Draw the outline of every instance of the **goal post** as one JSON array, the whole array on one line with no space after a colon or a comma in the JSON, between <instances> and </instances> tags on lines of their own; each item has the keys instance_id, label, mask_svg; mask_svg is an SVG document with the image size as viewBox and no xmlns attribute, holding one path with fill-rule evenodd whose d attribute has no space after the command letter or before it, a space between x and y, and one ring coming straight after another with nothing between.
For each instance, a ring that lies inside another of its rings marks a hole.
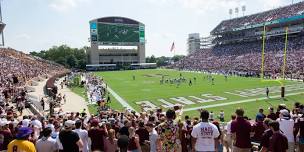
<instances>
[{"instance_id":1,"label":"goal post","mask_svg":"<svg viewBox=\"0 0 304 152\"><path fill-rule=\"evenodd\" d=\"M265 24L263 29L262 44L262 53L261 58L262 56L261 63L261 79L263 82L268 81L275 81L279 83L280 83L281 87L281 97L284 98L285 96L285 89L284 85L285 75L286 67L287 61L286 63L287 57L288 39L288 27L289 26L285 27L285 44L283 52L284 52L283 57L283 64L281 68L281 79L277 80L265 80L264 77L265 72L264 74L265 68L264 70L265 62L265 53L266 37L267 37L266 30L266 26Z\"/></svg>"}]
</instances>

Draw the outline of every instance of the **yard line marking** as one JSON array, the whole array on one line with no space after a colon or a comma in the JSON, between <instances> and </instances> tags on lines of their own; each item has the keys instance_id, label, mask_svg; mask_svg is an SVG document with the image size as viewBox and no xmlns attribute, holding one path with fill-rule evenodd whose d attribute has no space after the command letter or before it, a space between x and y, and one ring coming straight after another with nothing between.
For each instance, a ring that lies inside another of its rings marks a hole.
<instances>
[{"instance_id":1,"label":"yard line marking","mask_svg":"<svg viewBox=\"0 0 304 152\"><path fill-rule=\"evenodd\" d=\"M243 103L252 102L257 100L261 100L268 99L267 97L260 97L262 98L250 99L242 100L231 102L216 104L203 106L191 108L187 108L182 111L191 111L200 109L205 108L209 108L218 107L230 105ZM289 96L301 94L304 92L298 92L296 93L290 93L285 95L285 96ZM280 95L276 95L274 96L270 96L273 98L277 98L282 96Z\"/></svg>"},{"instance_id":2,"label":"yard line marking","mask_svg":"<svg viewBox=\"0 0 304 152\"><path fill-rule=\"evenodd\" d=\"M119 103L121 103L123 107L127 107L126 108L134 111L137 112L134 108L129 105L126 101L113 90L108 86L107 85L107 89Z\"/></svg>"},{"instance_id":3,"label":"yard line marking","mask_svg":"<svg viewBox=\"0 0 304 152\"><path fill-rule=\"evenodd\" d=\"M225 93L238 96L243 97L249 97L244 95L238 94L237 94L229 92L223 92Z\"/></svg>"}]
</instances>

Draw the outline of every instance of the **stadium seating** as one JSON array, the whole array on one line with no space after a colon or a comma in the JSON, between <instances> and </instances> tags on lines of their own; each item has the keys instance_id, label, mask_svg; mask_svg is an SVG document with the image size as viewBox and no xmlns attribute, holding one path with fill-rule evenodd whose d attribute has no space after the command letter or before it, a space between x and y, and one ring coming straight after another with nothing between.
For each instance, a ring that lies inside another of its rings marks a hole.
<instances>
[{"instance_id":1,"label":"stadium seating","mask_svg":"<svg viewBox=\"0 0 304 152\"><path fill-rule=\"evenodd\" d=\"M234 28L238 28L247 25L251 25L260 23L268 21L272 21L277 19L290 17L291 16L300 15L304 13L304 2L300 2L295 4L284 7L282 7L275 9L259 13L229 20L225 20L220 23L211 33L214 33L224 31L228 31L233 29Z\"/></svg>"}]
</instances>

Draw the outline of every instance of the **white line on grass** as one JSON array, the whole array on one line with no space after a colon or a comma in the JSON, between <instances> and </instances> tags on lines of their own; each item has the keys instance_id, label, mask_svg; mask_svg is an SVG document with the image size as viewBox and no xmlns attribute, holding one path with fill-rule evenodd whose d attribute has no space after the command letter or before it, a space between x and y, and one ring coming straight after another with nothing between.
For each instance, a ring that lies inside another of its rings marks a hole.
<instances>
[{"instance_id":1,"label":"white line on grass","mask_svg":"<svg viewBox=\"0 0 304 152\"><path fill-rule=\"evenodd\" d=\"M260 97L262 98L250 99L242 100L231 102L216 104L203 106L191 108L187 108L182 111L191 111L200 109L205 108L209 108L218 107L230 105L243 103L252 102L258 100L264 100L269 98L266 97ZM298 92L296 93L290 93L285 95L285 96L289 96L301 94L304 92ZM276 95L274 96L270 96L273 98L277 98L282 96L280 95Z\"/></svg>"},{"instance_id":2,"label":"white line on grass","mask_svg":"<svg viewBox=\"0 0 304 152\"><path fill-rule=\"evenodd\" d=\"M121 97L113 90L108 86L107 85L107 89L110 93L111 94L112 94L115 99L122 104L122 106L127 108L128 109L135 111L137 111L132 107Z\"/></svg>"},{"instance_id":3,"label":"white line on grass","mask_svg":"<svg viewBox=\"0 0 304 152\"><path fill-rule=\"evenodd\" d=\"M223 92L225 93L238 96L245 97L249 97L244 95L238 94L237 94L229 92Z\"/></svg>"}]
</instances>

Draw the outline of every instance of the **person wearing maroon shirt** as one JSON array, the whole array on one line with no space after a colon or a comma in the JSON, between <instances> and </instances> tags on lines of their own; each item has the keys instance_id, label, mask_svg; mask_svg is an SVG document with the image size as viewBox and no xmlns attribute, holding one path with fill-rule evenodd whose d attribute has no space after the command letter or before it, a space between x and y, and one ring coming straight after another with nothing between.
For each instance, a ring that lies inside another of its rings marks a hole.
<instances>
[{"instance_id":1,"label":"person wearing maroon shirt","mask_svg":"<svg viewBox=\"0 0 304 152\"><path fill-rule=\"evenodd\" d=\"M298 118L296 122L294 128L295 126L295 134L298 134L299 132L299 146L298 144L299 148L299 151L302 152L304 151L304 115L301 116L303 117Z\"/></svg>"},{"instance_id":2,"label":"person wearing maroon shirt","mask_svg":"<svg viewBox=\"0 0 304 152\"><path fill-rule=\"evenodd\" d=\"M266 129L262 135L261 140L261 144L260 142L261 151L259 152L267 152L269 148L269 140L270 138L273 134L272 130L270 129L269 125L272 120L270 118L266 118L264 121L264 125L265 129Z\"/></svg>"},{"instance_id":3,"label":"person wearing maroon shirt","mask_svg":"<svg viewBox=\"0 0 304 152\"><path fill-rule=\"evenodd\" d=\"M92 127L88 132L88 136L91 140L91 151L104 151L104 143L103 138L107 136L107 130L105 125L103 125L103 128L99 128L99 121L97 119L93 119L91 122L91 127Z\"/></svg>"},{"instance_id":4,"label":"person wearing maroon shirt","mask_svg":"<svg viewBox=\"0 0 304 152\"><path fill-rule=\"evenodd\" d=\"M146 128L145 129L144 122L142 121L140 121L138 125L139 125L139 128L134 132L138 135L139 139L139 142L142 150L145 151L150 151L147 149L149 149L147 145L145 144L145 140L147 140L148 142L149 138L149 133Z\"/></svg>"},{"instance_id":5,"label":"person wearing maroon shirt","mask_svg":"<svg viewBox=\"0 0 304 152\"><path fill-rule=\"evenodd\" d=\"M286 152L288 149L288 142L287 137L280 132L280 126L279 122L275 121L272 121L269 125L273 133L269 141L269 152Z\"/></svg>"},{"instance_id":6,"label":"person wearing maroon shirt","mask_svg":"<svg viewBox=\"0 0 304 152\"><path fill-rule=\"evenodd\" d=\"M251 150L250 134L251 130L251 126L250 122L244 119L244 110L240 108L238 108L235 113L236 113L237 117L236 120L232 121L231 125L231 129L232 137L233 138L235 142L234 144L233 151L240 152L238 151L245 152L250 152Z\"/></svg>"},{"instance_id":7,"label":"person wearing maroon shirt","mask_svg":"<svg viewBox=\"0 0 304 152\"><path fill-rule=\"evenodd\" d=\"M274 112L274 109L271 107L269 107L269 115L268 113L267 118L271 118L270 119L275 121L277 118L278 118Z\"/></svg>"},{"instance_id":8,"label":"person wearing maroon shirt","mask_svg":"<svg viewBox=\"0 0 304 152\"><path fill-rule=\"evenodd\" d=\"M0 151L8 150L7 149L7 147L9 143L13 140L13 136L11 132L8 127L9 127L9 121L5 120L3 121L1 121L0 124Z\"/></svg>"},{"instance_id":9,"label":"person wearing maroon shirt","mask_svg":"<svg viewBox=\"0 0 304 152\"><path fill-rule=\"evenodd\" d=\"M261 142L262 134L264 133L265 129L263 122L264 118L264 116L260 114L259 113L256 117L256 121L253 125L252 128L252 132L254 132L254 134L252 138L252 141L259 143Z\"/></svg>"}]
</instances>

